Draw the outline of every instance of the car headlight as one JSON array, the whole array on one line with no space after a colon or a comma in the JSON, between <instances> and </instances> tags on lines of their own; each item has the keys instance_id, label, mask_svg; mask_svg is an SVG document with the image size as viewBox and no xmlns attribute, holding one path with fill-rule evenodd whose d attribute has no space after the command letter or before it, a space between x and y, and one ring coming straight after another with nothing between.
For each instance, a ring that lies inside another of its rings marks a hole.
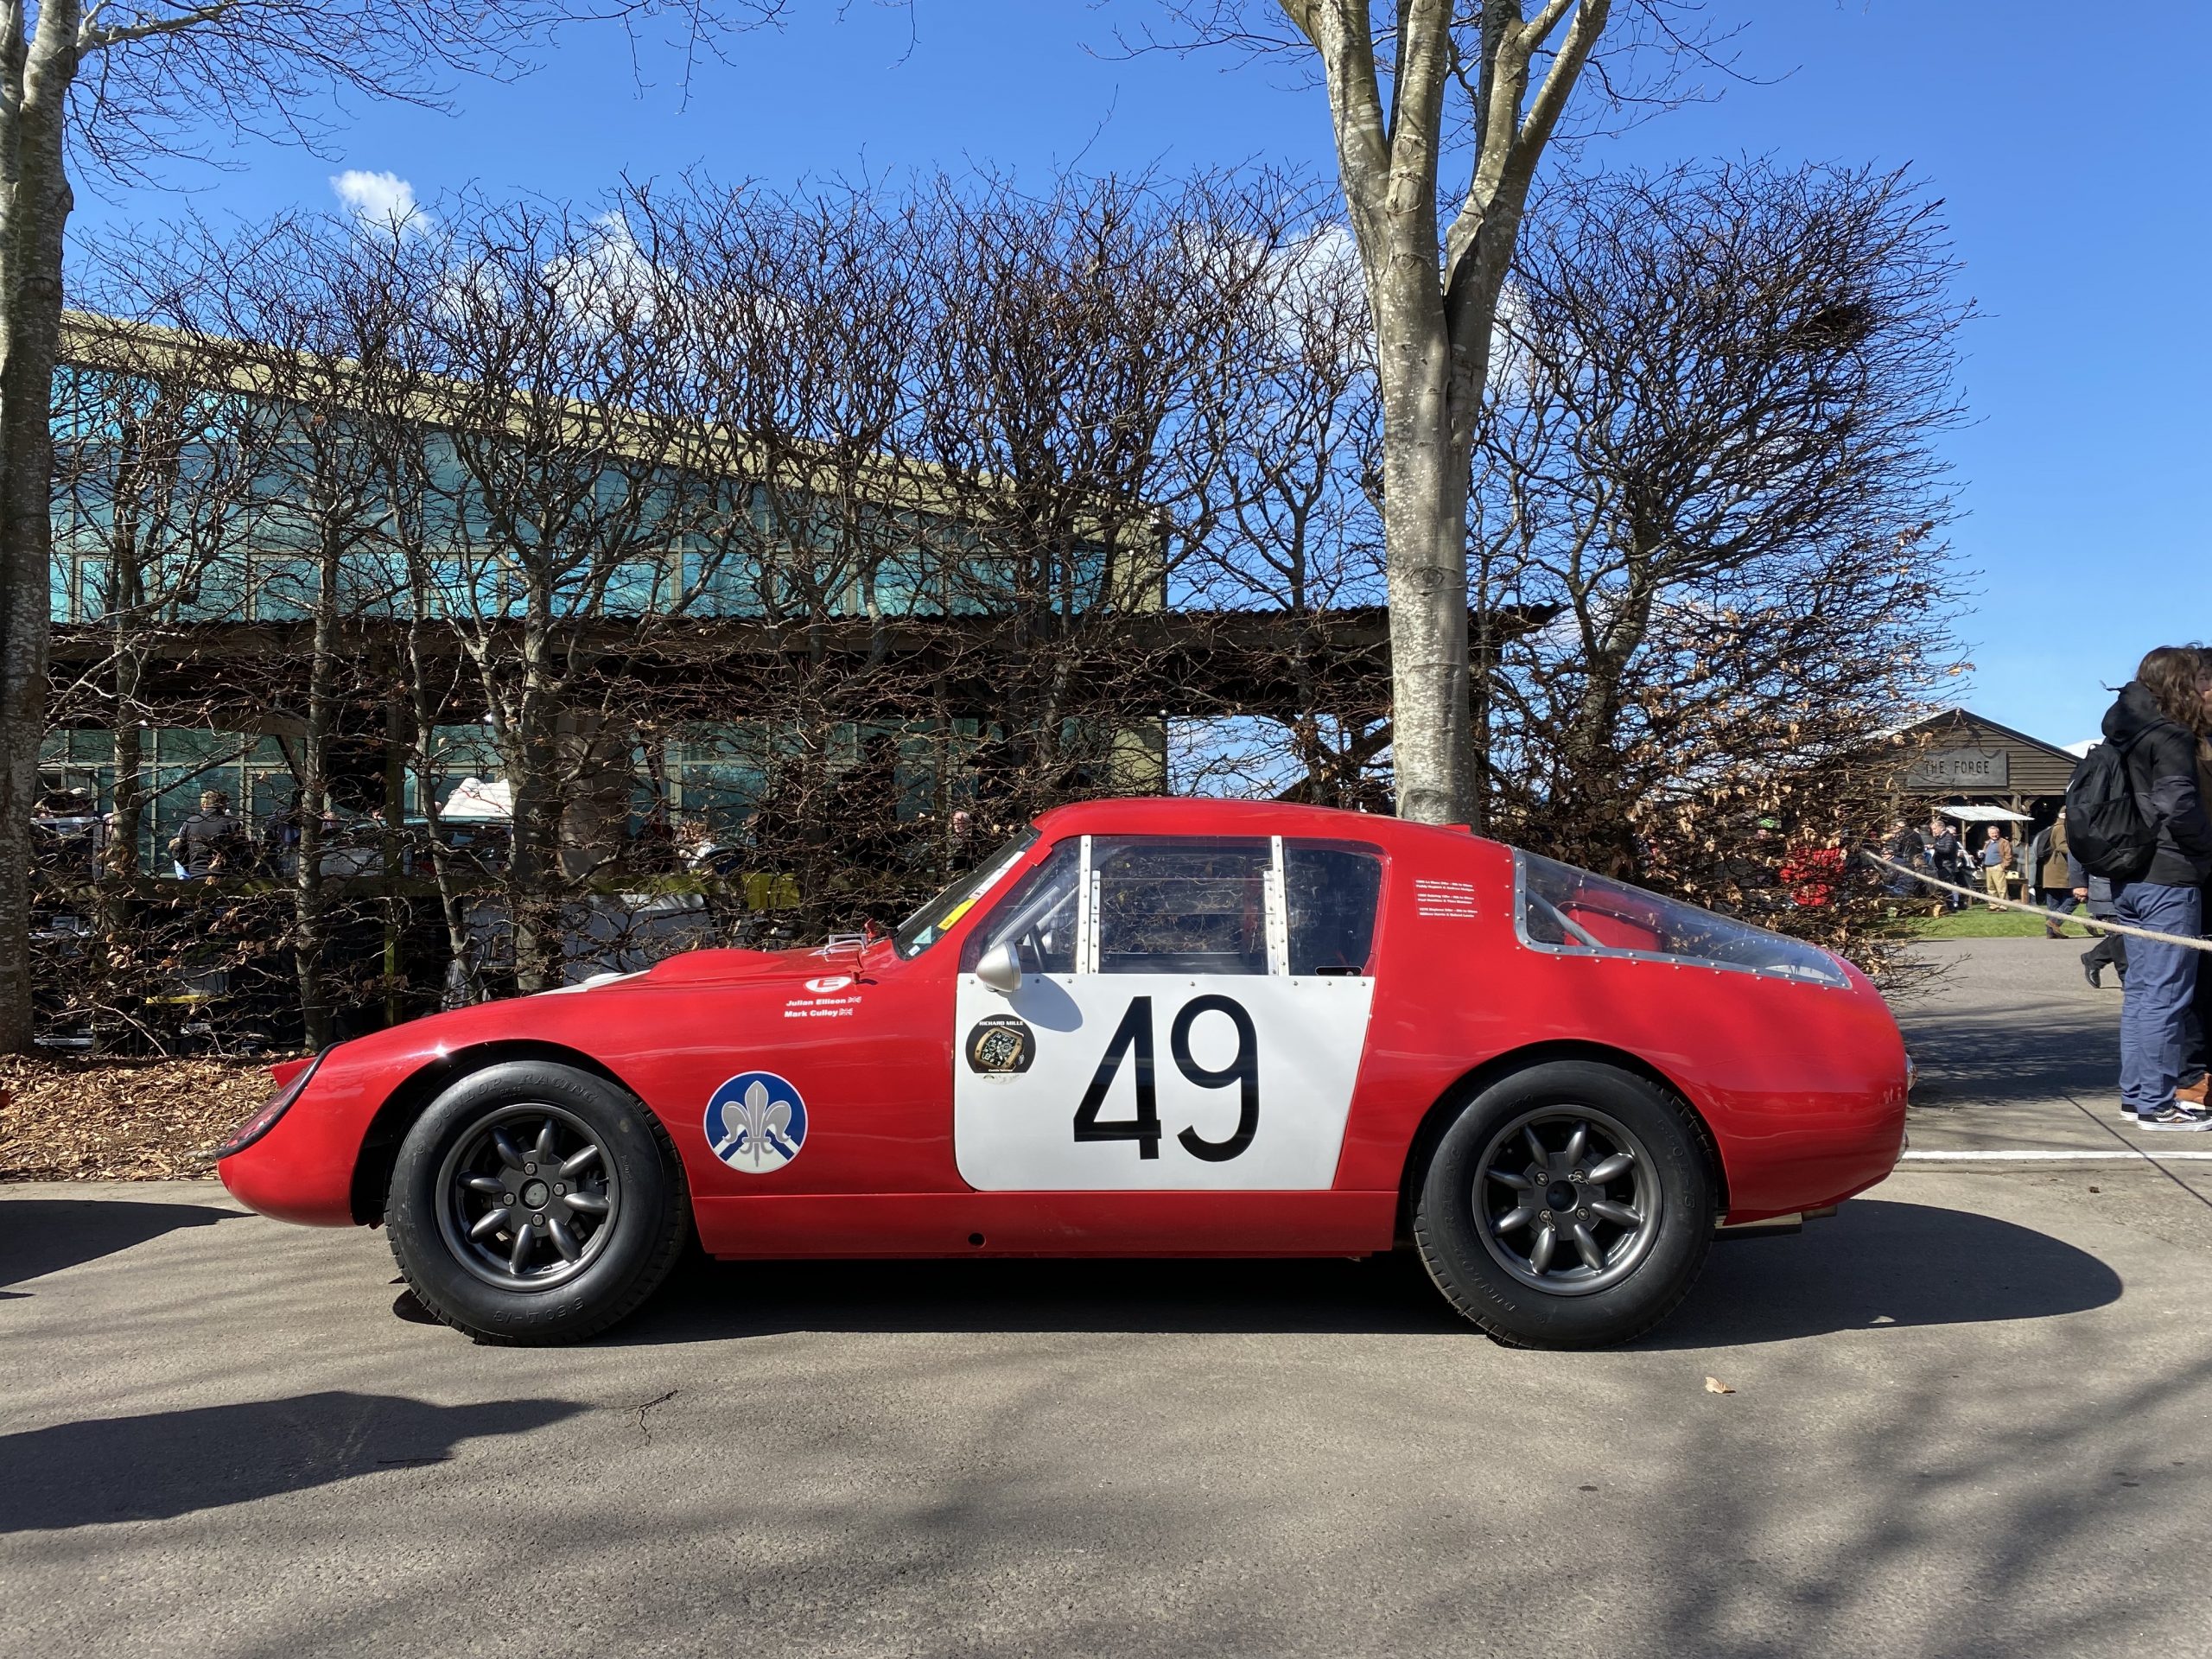
<instances>
[{"instance_id":1,"label":"car headlight","mask_svg":"<svg viewBox=\"0 0 2212 1659\"><path fill-rule=\"evenodd\" d=\"M299 1065L298 1070L284 1078L270 1099L241 1123L211 1156L218 1161L244 1150L266 1135L303 1092L329 1050L325 1049Z\"/></svg>"}]
</instances>

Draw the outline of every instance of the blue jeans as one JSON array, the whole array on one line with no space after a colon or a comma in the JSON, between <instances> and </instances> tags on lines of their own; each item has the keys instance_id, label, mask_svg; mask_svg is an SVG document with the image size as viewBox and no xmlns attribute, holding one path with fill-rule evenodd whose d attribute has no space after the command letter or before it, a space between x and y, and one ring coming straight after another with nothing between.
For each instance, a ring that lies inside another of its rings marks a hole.
<instances>
[{"instance_id":1,"label":"blue jeans","mask_svg":"<svg viewBox=\"0 0 2212 1659\"><path fill-rule=\"evenodd\" d=\"M2141 1113L2154 1112L2171 1103L2183 1066L2187 1022L2199 967L2198 952L2180 945L2130 938L2127 949L2129 968L2121 1015L2120 1091L2124 1108ZM2188 938L2200 936L2202 916L2198 888L2131 882L2113 884L2113 907L2117 921Z\"/></svg>"}]
</instances>

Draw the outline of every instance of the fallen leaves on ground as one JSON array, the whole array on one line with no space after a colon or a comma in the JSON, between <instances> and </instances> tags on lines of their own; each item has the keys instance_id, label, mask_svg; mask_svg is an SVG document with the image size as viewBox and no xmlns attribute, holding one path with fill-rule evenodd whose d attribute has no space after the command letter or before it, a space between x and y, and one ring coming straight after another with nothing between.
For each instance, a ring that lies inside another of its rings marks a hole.
<instances>
[{"instance_id":1,"label":"fallen leaves on ground","mask_svg":"<svg viewBox=\"0 0 2212 1659\"><path fill-rule=\"evenodd\" d=\"M1718 1395L1726 1395L1737 1392L1732 1387L1723 1382L1714 1376L1707 1376L1705 1379L1705 1388L1707 1392Z\"/></svg>"},{"instance_id":2,"label":"fallen leaves on ground","mask_svg":"<svg viewBox=\"0 0 2212 1659\"><path fill-rule=\"evenodd\" d=\"M207 1175L210 1167L197 1155L213 1147L267 1099L271 1087L266 1062L208 1058L126 1060L0 1057L0 1181L160 1179Z\"/></svg>"}]
</instances>

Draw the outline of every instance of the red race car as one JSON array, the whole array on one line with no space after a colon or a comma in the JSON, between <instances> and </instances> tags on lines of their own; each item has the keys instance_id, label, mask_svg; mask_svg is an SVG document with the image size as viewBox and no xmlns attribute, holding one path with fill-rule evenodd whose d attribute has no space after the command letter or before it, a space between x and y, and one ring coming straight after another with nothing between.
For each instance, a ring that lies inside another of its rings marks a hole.
<instances>
[{"instance_id":1,"label":"red race car","mask_svg":"<svg viewBox=\"0 0 2212 1659\"><path fill-rule=\"evenodd\" d=\"M1452 829L1279 804L1124 798L1056 810L883 939L801 951L693 950L638 974L418 1020L276 1070L279 1090L219 1154L229 1191L263 1214L310 1224L385 1224L400 1268L424 1306L482 1341L575 1339L609 1326L648 1298L692 1235L715 1257L1360 1255L1410 1244L1451 1304L1505 1342L1567 1347L1622 1341L1653 1326L1688 1294L1717 1228L1821 1210L1884 1179L1902 1147L1908 1064L1897 1027L1872 985L1820 949Z\"/></svg>"}]
</instances>

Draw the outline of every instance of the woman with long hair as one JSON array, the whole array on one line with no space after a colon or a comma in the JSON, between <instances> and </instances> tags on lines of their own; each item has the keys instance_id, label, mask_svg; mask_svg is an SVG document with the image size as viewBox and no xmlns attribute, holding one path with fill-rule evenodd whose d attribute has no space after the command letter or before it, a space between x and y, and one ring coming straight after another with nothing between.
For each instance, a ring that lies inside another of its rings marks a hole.
<instances>
[{"instance_id":1,"label":"woman with long hair","mask_svg":"<svg viewBox=\"0 0 2212 1659\"><path fill-rule=\"evenodd\" d=\"M2124 923L2171 936L2197 938L2203 929L2202 886L2212 877L2212 828L2198 780L2198 747L2212 727L2212 677L2203 649L2194 645L2158 647L2144 657L2133 680L2122 688L2102 724L2106 741L2118 746L2153 847L2139 870L2111 871L2114 913ZM2131 939L2129 978L2121 1016L2121 1109L2149 1129L2212 1129L2201 1085L2177 1099L2189 1065L2189 1033L2201 953L2178 944Z\"/></svg>"}]
</instances>

